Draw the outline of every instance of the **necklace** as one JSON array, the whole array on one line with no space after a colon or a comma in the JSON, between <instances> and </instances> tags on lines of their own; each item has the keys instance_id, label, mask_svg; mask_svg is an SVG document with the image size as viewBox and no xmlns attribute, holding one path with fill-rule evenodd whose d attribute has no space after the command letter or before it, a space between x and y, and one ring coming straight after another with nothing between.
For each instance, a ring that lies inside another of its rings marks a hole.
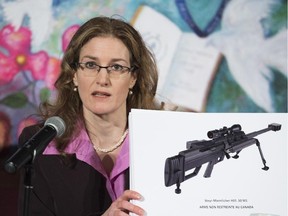
<instances>
[{"instance_id":1,"label":"necklace","mask_svg":"<svg viewBox=\"0 0 288 216\"><path fill-rule=\"evenodd\" d=\"M110 147L111 148L100 148L100 147L93 144L94 149L97 151L104 153L109 153L113 151L118 148L122 144L128 133L128 128L123 134L119 140L115 145Z\"/></svg>"}]
</instances>

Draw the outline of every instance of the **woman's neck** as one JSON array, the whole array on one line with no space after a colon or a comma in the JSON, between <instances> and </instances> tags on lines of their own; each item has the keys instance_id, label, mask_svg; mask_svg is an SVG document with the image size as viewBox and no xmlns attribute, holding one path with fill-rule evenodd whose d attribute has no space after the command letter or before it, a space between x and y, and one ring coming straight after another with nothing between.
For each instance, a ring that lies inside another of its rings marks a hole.
<instances>
[{"instance_id":1,"label":"woman's neck","mask_svg":"<svg viewBox=\"0 0 288 216\"><path fill-rule=\"evenodd\" d=\"M102 116L96 115L92 117L84 117L87 132L93 146L96 152L100 158L103 166L107 174L110 175L116 161L118 155L121 149L122 144L127 134L126 128L127 120L127 116L123 119L117 119L113 118L109 122L110 118L102 118Z\"/></svg>"},{"instance_id":2,"label":"woman's neck","mask_svg":"<svg viewBox=\"0 0 288 216\"><path fill-rule=\"evenodd\" d=\"M84 120L87 132L94 146L96 146L100 149L109 149L109 148L114 146L115 144L116 146L120 139L121 140L126 129L127 123L127 118L126 113L123 112L104 115L98 115L88 111L89 110L84 110L83 117L84 115Z\"/></svg>"}]
</instances>

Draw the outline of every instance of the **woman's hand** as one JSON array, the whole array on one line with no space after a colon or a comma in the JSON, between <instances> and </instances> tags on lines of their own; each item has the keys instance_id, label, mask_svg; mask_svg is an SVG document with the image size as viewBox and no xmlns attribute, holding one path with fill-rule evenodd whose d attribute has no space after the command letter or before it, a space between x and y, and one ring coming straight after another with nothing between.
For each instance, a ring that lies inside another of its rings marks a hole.
<instances>
[{"instance_id":1,"label":"woman's hand","mask_svg":"<svg viewBox=\"0 0 288 216\"><path fill-rule=\"evenodd\" d=\"M126 190L121 196L116 199L106 211L103 215L104 216L128 216L130 212L140 216L144 216L145 215L145 211L142 208L131 203L130 200L140 200L142 197L138 192L130 190Z\"/></svg>"}]
</instances>

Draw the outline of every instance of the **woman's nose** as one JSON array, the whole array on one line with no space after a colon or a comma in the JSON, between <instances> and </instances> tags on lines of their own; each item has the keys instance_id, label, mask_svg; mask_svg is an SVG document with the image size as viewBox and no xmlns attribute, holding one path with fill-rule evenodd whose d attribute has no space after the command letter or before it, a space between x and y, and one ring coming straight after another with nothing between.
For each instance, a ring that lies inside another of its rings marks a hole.
<instances>
[{"instance_id":1,"label":"woman's nose","mask_svg":"<svg viewBox=\"0 0 288 216\"><path fill-rule=\"evenodd\" d=\"M106 68L100 68L99 72L97 74L96 78L96 82L97 84L107 86L109 84L110 80L109 81L109 76L108 72Z\"/></svg>"}]
</instances>

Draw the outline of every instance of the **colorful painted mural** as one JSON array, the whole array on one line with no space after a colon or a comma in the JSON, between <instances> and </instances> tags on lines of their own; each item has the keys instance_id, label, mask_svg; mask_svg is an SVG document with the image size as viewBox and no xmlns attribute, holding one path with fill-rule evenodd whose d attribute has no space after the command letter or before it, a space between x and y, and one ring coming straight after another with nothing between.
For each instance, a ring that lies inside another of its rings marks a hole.
<instances>
[{"instance_id":1,"label":"colorful painted mural","mask_svg":"<svg viewBox=\"0 0 288 216\"><path fill-rule=\"evenodd\" d=\"M202 112L287 112L287 0L204 0L200 1L170 0L97 0L93 1L85 0L0 0L0 151L3 145L17 144L17 138L23 127L33 123L37 120L35 114L41 102L53 97L55 93L53 84L59 74L62 54L74 32L84 22L92 17L102 15L120 17L133 25L140 31L159 61L160 79L159 89L157 93L159 100L175 105L180 110Z\"/></svg>"}]
</instances>

